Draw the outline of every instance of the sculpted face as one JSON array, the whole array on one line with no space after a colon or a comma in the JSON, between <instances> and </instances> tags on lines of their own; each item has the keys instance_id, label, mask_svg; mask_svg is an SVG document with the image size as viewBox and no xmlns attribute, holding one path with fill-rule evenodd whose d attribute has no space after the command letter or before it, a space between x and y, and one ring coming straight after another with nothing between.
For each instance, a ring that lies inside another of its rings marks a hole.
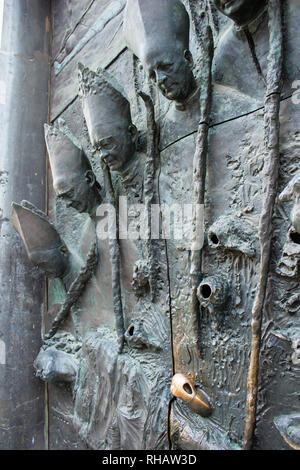
<instances>
[{"instance_id":1,"label":"sculpted face","mask_svg":"<svg viewBox=\"0 0 300 470\"><path fill-rule=\"evenodd\" d=\"M95 183L95 176L91 170L87 170L84 175L77 176L69 181L67 177L64 179L54 183L54 189L58 198L63 199L66 203L66 207L72 207L80 213L89 212L93 206L95 202L95 195L93 190Z\"/></svg>"},{"instance_id":2,"label":"sculpted face","mask_svg":"<svg viewBox=\"0 0 300 470\"><path fill-rule=\"evenodd\" d=\"M29 255L31 262L43 270L48 277L62 277L67 267L68 259L68 255L64 247L58 247L49 250L35 251Z\"/></svg>"},{"instance_id":3,"label":"sculpted face","mask_svg":"<svg viewBox=\"0 0 300 470\"><path fill-rule=\"evenodd\" d=\"M240 26L244 26L254 20L256 17L264 8L266 6L267 0L214 0L216 7L225 15L232 19L237 24Z\"/></svg>"},{"instance_id":4,"label":"sculpted face","mask_svg":"<svg viewBox=\"0 0 300 470\"><path fill-rule=\"evenodd\" d=\"M72 355L56 349L54 346L52 346L45 350L41 350L34 363L34 366L36 371L36 375L46 382L65 382L70 383L74 381L76 377L78 366L78 362Z\"/></svg>"},{"instance_id":5,"label":"sculpted face","mask_svg":"<svg viewBox=\"0 0 300 470\"><path fill-rule=\"evenodd\" d=\"M192 54L187 50L183 53L173 52L148 54L145 58L143 64L150 79L159 89L166 98L170 100L180 101L184 101L188 96L192 90L194 85L194 79L192 71L193 65Z\"/></svg>"},{"instance_id":6,"label":"sculpted face","mask_svg":"<svg viewBox=\"0 0 300 470\"><path fill-rule=\"evenodd\" d=\"M93 134L92 143L95 149L99 151L101 159L109 166L110 170L120 172L124 170L135 154L135 148L136 128L131 123L126 130L125 128L110 126L98 128L96 133Z\"/></svg>"},{"instance_id":7,"label":"sculpted face","mask_svg":"<svg viewBox=\"0 0 300 470\"><path fill-rule=\"evenodd\" d=\"M100 70L97 74L79 64L80 95L82 99L82 104L83 112L89 135L92 146L100 155L101 160L113 171L117 171L121 172L125 170L127 165L135 154L135 141L137 131L131 120L130 104L125 96L124 92L115 80L106 71Z\"/></svg>"}]
</instances>

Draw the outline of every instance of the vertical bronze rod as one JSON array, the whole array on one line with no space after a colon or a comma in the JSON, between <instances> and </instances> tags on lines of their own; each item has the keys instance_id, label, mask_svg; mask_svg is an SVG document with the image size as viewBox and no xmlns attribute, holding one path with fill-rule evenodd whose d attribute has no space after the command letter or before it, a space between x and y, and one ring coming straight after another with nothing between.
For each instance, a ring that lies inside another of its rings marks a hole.
<instances>
[{"instance_id":1,"label":"vertical bronze rod","mask_svg":"<svg viewBox=\"0 0 300 470\"><path fill-rule=\"evenodd\" d=\"M259 225L259 236L261 252L259 280L258 288L252 311L252 321L251 330L252 334L250 364L248 373L247 388L246 416L243 447L246 451L252 449L253 436L256 422L259 370L259 359L261 339L261 330L263 309L266 293L271 253L272 231L272 218L277 191L279 167L279 132L280 124L279 120L280 102L280 97L282 82L283 38L281 0L269 0L269 26L270 48L268 60L267 93L265 103L265 138L266 158L264 166L263 187L264 200Z\"/></svg>"},{"instance_id":2,"label":"vertical bronze rod","mask_svg":"<svg viewBox=\"0 0 300 470\"><path fill-rule=\"evenodd\" d=\"M154 105L151 97L140 90L138 93L144 101L147 112L147 127L148 131L147 146L147 158L145 168L144 193L144 200L146 208L148 229L147 238L147 253L150 266L150 288L152 303L155 299L157 278L157 267L156 267L154 250L151 227L151 209L154 199L154 183L157 160L159 152L158 148L159 138L159 134L155 119Z\"/></svg>"},{"instance_id":3,"label":"vertical bronze rod","mask_svg":"<svg viewBox=\"0 0 300 470\"><path fill-rule=\"evenodd\" d=\"M197 241L199 239L197 219L197 212L196 208L200 205L204 206L206 171L206 166L208 146L208 138L212 89L212 75L211 73L214 48L213 38L211 28L208 26L206 30L206 37L204 43L207 50L204 56L202 67L203 72L201 77L200 104L201 115L197 135L197 140L193 163L193 190L194 188L193 201L194 211L192 229L192 238L191 261L190 273L192 286L191 304L192 322L195 334L197 334L198 328L198 323L199 303L196 295L198 286L201 281L201 259L202 251L199 247Z\"/></svg>"},{"instance_id":4,"label":"vertical bronze rod","mask_svg":"<svg viewBox=\"0 0 300 470\"><path fill-rule=\"evenodd\" d=\"M116 200L112 183L110 171L107 165L102 161L102 167L104 178L105 189L108 202L115 206L116 222L116 230L114 236L109 238L109 244L111 260L112 278L113 301L116 324L117 338L118 336L119 353L122 353L124 344L124 336L125 332L123 311L121 291L120 257L119 234L119 217L118 204Z\"/></svg>"}]
</instances>

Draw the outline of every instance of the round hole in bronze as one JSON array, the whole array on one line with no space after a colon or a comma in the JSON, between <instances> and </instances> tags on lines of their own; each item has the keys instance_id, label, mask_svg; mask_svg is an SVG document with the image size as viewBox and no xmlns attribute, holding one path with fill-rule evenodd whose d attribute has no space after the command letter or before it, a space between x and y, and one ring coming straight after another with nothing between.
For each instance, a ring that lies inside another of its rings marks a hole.
<instances>
[{"instance_id":1,"label":"round hole in bronze","mask_svg":"<svg viewBox=\"0 0 300 470\"><path fill-rule=\"evenodd\" d=\"M291 232L290 235L290 239L291 239L293 243L300 244L300 234L296 232Z\"/></svg>"},{"instance_id":2,"label":"round hole in bronze","mask_svg":"<svg viewBox=\"0 0 300 470\"><path fill-rule=\"evenodd\" d=\"M131 326L128 332L129 335L132 336L133 336L134 332L134 326Z\"/></svg>"},{"instance_id":3,"label":"round hole in bronze","mask_svg":"<svg viewBox=\"0 0 300 470\"><path fill-rule=\"evenodd\" d=\"M193 393L191 386L187 383L186 382L183 386L184 391L190 395L194 394Z\"/></svg>"},{"instance_id":4,"label":"round hole in bronze","mask_svg":"<svg viewBox=\"0 0 300 470\"><path fill-rule=\"evenodd\" d=\"M201 286L201 295L203 298L204 299L208 299L210 298L212 294L212 290L210 286L208 284L204 284L202 285Z\"/></svg>"},{"instance_id":5,"label":"round hole in bronze","mask_svg":"<svg viewBox=\"0 0 300 470\"><path fill-rule=\"evenodd\" d=\"M214 245L218 245L219 244L219 240L216 234L214 233L210 233L209 237L211 241Z\"/></svg>"}]
</instances>

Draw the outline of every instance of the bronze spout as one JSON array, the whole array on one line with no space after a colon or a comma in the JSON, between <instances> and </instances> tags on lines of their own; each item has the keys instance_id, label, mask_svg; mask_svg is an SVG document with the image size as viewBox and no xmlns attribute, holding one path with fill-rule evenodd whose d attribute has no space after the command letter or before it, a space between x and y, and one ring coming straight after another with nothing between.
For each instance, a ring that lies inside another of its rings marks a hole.
<instances>
[{"instance_id":1,"label":"bronze spout","mask_svg":"<svg viewBox=\"0 0 300 470\"><path fill-rule=\"evenodd\" d=\"M202 416L207 417L212 413L212 409L207 397L200 390L196 391L193 381L188 377L183 374L178 373L174 375L172 380L171 387L171 392L174 397L179 398L189 405L189 407Z\"/></svg>"}]
</instances>

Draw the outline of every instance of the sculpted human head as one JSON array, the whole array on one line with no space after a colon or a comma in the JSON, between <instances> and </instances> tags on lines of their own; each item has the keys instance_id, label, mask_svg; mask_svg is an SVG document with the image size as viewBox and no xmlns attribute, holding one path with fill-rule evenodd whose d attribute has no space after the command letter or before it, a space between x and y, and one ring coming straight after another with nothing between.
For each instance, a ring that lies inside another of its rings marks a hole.
<instances>
[{"instance_id":1,"label":"sculpted human head","mask_svg":"<svg viewBox=\"0 0 300 470\"><path fill-rule=\"evenodd\" d=\"M130 123L124 125L120 125L116 122L112 123L105 123L100 126L93 126L88 117L87 119L88 127L90 130L90 137L93 147L97 150L102 161L109 166L110 170L121 172L126 169L128 165L131 161L135 153L135 143L137 131L135 126ZM87 116L88 112L86 111L85 115Z\"/></svg>"},{"instance_id":2,"label":"sculpted human head","mask_svg":"<svg viewBox=\"0 0 300 470\"><path fill-rule=\"evenodd\" d=\"M192 56L189 50L179 51L171 49L164 54L163 55L162 51L156 50L149 51L143 59L143 66L149 78L159 89L165 98L180 102L185 100L193 89L193 85L194 79L192 70L193 66L193 61Z\"/></svg>"},{"instance_id":3,"label":"sculpted human head","mask_svg":"<svg viewBox=\"0 0 300 470\"><path fill-rule=\"evenodd\" d=\"M96 183L95 175L91 169L85 169L82 174L71 177L66 176L63 179L55 180L53 186L57 197L65 202L67 207L72 207L80 213L91 213L92 209L95 204L95 197L93 189Z\"/></svg>"},{"instance_id":4,"label":"sculpted human head","mask_svg":"<svg viewBox=\"0 0 300 470\"><path fill-rule=\"evenodd\" d=\"M213 0L218 10L231 19L239 26L244 26L250 23L260 14L267 4L267 0Z\"/></svg>"},{"instance_id":5,"label":"sculpted human head","mask_svg":"<svg viewBox=\"0 0 300 470\"><path fill-rule=\"evenodd\" d=\"M188 13L181 1L177 0L128 0L124 16L124 35L128 47L140 60L148 76L167 99L180 102L185 100L195 87L193 72L193 62L192 55L189 49L189 30L190 26Z\"/></svg>"},{"instance_id":6,"label":"sculpted human head","mask_svg":"<svg viewBox=\"0 0 300 470\"><path fill-rule=\"evenodd\" d=\"M67 207L72 207L80 213L86 212L91 214L96 206L99 202L98 185L90 164L88 159L81 148L74 144L69 137L58 129L45 124L45 136L53 178L53 187L58 198L63 199L66 203Z\"/></svg>"},{"instance_id":7,"label":"sculpted human head","mask_svg":"<svg viewBox=\"0 0 300 470\"><path fill-rule=\"evenodd\" d=\"M34 206L26 201L22 201L21 204L12 203L12 210L11 221L15 229L21 237L24 243L27 254L32 263L42 269L48 277L62 277L67 270L69 253L66 246L57 231L55 227L48 217Z\"/></svg>"},{"instance_id":8,"label":"sculpted human head","mask_svg":"<svg viewBox=\"0 0 300 470\"><path fill-rule=\"evenodd\" d=\"M102 70L100 70L96 73L79 64L79 93L81 98L83 111L88 130L91 143L95 149L99 152L101 158L109 167L113 171L124 171L134 156L136 148L135 144L137 132L136 128L132 123L130 109L130 105L119 86L109 74Z\"/></svg>"}]
</instances>

